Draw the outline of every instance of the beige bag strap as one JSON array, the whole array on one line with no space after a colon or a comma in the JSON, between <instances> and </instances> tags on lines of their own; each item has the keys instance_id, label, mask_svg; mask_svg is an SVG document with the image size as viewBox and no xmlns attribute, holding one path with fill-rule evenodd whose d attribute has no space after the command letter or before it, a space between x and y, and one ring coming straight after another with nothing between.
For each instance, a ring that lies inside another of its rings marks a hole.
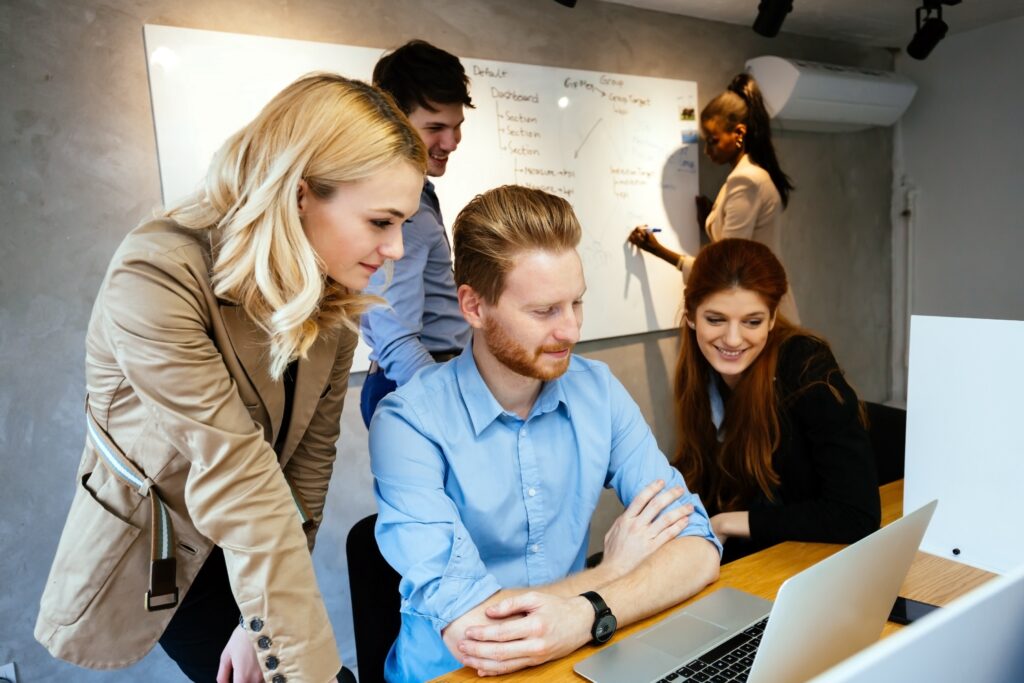
<instances>
[{"instance_id":1,"label":"beige bag strap","mask_svg":"<svg viewBox=\"0 0 1024 683\"><path fill-rule=\"evenodd\" d=\"M151 501L151 545L150 580L144 603L147 611L155 611L177 607L179 594L176 584L176 560L173 553L174 541L173 527L167 507L158 494L154 482L143 474L125 455L109 435L96 421L86 396L87 431L90 441L106 466L120 481ZM313 527L314 521L293 482L286 476L286 481L299 514L303 530L308 531Z\"/></svg>"},{"instance_id":2,"label":"beige bag strap","mask_svg":"<svg viewBox=\"0 0 1024 683\"><path fill-rule=\"evenodd\" d=\"M152 523L151 527L150 574L149 587L145 595L144 605L147 612L173 608L178 605L179 593L176 583L176 560L173 553L174 539L173 528L168 510L158 493L154 483L139 470L124 454L97 421L92 413L87 396L86 403L87 432L93 446L108 469L123 483L150 500Z\"/></svg>"}]
</instances>

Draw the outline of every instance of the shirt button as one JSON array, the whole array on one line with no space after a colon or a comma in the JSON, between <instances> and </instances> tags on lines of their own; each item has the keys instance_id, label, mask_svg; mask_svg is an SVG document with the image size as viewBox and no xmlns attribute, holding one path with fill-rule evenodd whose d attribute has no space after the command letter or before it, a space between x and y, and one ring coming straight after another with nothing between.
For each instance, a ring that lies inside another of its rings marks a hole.
<instances>
[{"instance_id":1,"label":"shirt button","mask_svg":"<svg viewBox=\"0 0 1024 683\"><path fill-rule=\"evenodd\" d=\"M270 638L266 636L261 636L257 642L259 648L263 650L269 649L272 644L272 642Z\"/></svg>"},{"instance_id":2,"label":"shirt button","mask_svg":"<svg viewBox=\"0 0 1024 683\"><path fill-rule=\"evenodd\" d=\"M278 674L272 678L272 683L286 683L286 677L282 675Z\"/></svg>"},{"instance_id":3,"label":"shirt button","mask_svg":"<svg viewBox=\"0 0 1024 683\"><path fill-rule=\"evenodd\" d=\"M530 552L535 553L539 552L540 548L539 544L535 544L530 547Z\"/></svg>"},{"instance_id":4,"label":"shirt button","mask_svg":"<svg viewBox=\"0 0 1024 683\"><path fill-rule=\"evenodd\" d=\"M261 631L263 627L264 623L261 619L257 617L258 618L253 618L250 622L250 627L252 631L257 632Z\"/></svg>"},{"instance_id":5,"label":"shirt button","mask_svg":"<svg viewBox=\"0 0 1024 683\"><path fill-rule=\"evenodd\" d=\"M531 497L535 496L537 492L535 488L532 487L528 489L528 495Z\"/></svg>"},{"instance_id":6,"label":"shirt button","mask_svg":"<svg viewBox=\"0 0 1024 683\"><path fill-rule=\"evenodd\" d=\"M276 669L279 664L278 658L272 655L271 655L266 658L265 662L267 669L272 670Z\"/></svg>"}]
</instances>

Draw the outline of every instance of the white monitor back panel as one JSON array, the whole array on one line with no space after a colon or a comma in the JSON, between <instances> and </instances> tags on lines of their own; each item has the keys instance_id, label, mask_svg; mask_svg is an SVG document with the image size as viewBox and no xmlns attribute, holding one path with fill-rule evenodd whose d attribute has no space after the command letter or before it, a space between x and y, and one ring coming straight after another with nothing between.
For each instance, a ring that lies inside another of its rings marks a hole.
<instances>
[{"instance_id":1,"label":"white monitor back panel","mask_svg":"<svg viewBox=\"0 0 1024 683\"><path fill-rule=\"evenodd\" d=\"M1024 321L915 316L911 320L904 510L914 509L935 497L941 502L920 549L927 552L1001 574L1024 562L1024 532L1019 524L1021 505L1024 500L1024 438L1020 437L1024 421Z\"/></svg>"}]
</instances>

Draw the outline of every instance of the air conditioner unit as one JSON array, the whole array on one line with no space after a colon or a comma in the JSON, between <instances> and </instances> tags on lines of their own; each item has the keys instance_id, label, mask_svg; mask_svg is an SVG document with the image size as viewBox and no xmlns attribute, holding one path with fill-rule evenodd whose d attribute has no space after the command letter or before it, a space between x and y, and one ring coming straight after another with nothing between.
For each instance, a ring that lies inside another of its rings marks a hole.
<instances>
[{"instance_id":1,"label":"air conditioner unit","mask_svg":"<svg viewBox=\"0 0 1024 683\"><path fill-rule=\"evenodd\" d=\"M763 55L746 61L746 69L757 81L770 114L781 129L832 132L857 131L873 126L889 126L896 122L910 104L917 87L909 78L893 72L835 65Z\"/></svg>"}]
</instances>

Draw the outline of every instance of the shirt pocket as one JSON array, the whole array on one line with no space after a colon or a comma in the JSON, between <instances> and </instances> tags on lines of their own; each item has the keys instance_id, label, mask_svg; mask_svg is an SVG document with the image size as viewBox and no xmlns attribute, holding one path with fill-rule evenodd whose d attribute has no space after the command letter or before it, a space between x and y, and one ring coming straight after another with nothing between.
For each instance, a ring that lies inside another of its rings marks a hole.
<instances>
[{"instance_id":1,"label":"shirt pocket","mask_svg":"<svg viewBox=\"0 0 1024 683\"><path fill-rule=\"evenodd\" d=\"M47 618L60 625L69 625L78 620L109 579L131 545L139 535L140 529L107 509L94 495L87 485L91 472L81 477L59 544L54 561L41 601L41 611ZM138 570L143 573L147 568L140 566Z\"/></svg>"}]
</instances>

